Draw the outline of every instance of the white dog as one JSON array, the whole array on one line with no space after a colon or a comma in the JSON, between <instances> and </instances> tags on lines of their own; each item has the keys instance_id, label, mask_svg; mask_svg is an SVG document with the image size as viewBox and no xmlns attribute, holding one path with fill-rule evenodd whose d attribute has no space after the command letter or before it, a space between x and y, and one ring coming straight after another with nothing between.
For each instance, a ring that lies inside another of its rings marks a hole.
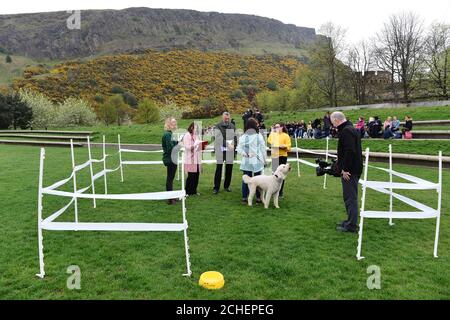
<instances>
[{"instance_id":1,"label":"white dog","mask_svg":"<svg viewBox=\"0 0 450 320\"><path fill-rule=\"evenodd\" d=\"M243 175L243 181L247 184L249 189L248 204L250 206L252 206L252 201L257 189L259 189L261 193L261 199L264 205L264 209L268 209L272 195L274 196L274 204L277 209L279 208L278 202L279 194L283 181L286 179L287 175L291 169L290 164L281 164L277 169L274 174L270 176L262 175L251 177L247 175Z\"/></svg>"}]
</instances>

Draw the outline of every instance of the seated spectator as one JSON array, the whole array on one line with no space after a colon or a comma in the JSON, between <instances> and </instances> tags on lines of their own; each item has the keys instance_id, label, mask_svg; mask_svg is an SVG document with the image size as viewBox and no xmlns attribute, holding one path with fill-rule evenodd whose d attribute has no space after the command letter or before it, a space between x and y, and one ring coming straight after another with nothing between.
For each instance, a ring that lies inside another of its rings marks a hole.
<instances>
[{"instance_id":1,"label":"seated spectator","mask_svg":"<svg viewBox=\"0 0 450 320\"><path fill-rule=\"evenodd\" d=\"M361 136L361 138L364 138L365 130L365 121L363 117L360 117L355 127L356 127L356 129L360 132Z\"/></svg>"},{"instance_id":2,"label":"seated spectator","mask_svg":"<svg viewBox=\"0 0 450 320\"><path fill-rule=\"evenodd\" d=\"M406 139L412 139L412 132L413 124L412 119L410 116L406 116L405 119L405 124L402 130L403 138Z\"/></svg>"},{"instance_id":3,"label":"seated spectator","mask_svg":"<svg viewBox=\"0 0 450 320\"><path fill-rule=\"evenodd\" d=\"M394 116L393 119L392 123L391 130L395 139L401 138L400 127L400 122L396 116Z\"/></svg>"},{"instance_id":4,"label":"seated spectator","mask_svg":"<svg viewBox=\"0 0 450 320\"><path fill-rule=\"evenodd\" d=\"M377 116L373 118L373 121L370 121L368 125L368 132L370 137L373 138L380 138L382 134L382 125L381 121Z\"/></svg>"},{"instance_id":5,"label":"seated spectator","mask_svg":"<svg viewBox=\"0 0 450 320\"><path fill-rule=\"evenodd\" d=\"M389 116L385 121L383 125L383 138L385 139L389 139L393 137L393 134L391 130L392 126L392 117Z\"/></svg>"},{"instance_id":6,"label":"seated spectator","mask_svg":"<svg viewBox=\"0 0 450 320\"><path fill-rule=\"evenodd\" d=\"M313 132L312 123L313 122L309 121L307 127L307 138L311 139L313 136Z\"/></svg>"}]
</instances>

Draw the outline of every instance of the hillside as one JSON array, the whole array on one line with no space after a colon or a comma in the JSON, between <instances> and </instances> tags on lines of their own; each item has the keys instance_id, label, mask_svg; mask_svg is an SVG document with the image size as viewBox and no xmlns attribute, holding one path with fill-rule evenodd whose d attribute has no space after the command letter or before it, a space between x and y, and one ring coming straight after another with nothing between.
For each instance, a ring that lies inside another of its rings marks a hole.
<instances>
[{"instance_id":1,"label":"hillside","mask_svg":"<svg viewBox=\"0 0 450 320\"><path fill-rule=\"evenodd\" d=\"M175 49L198 49L204 51L230 51L255 54L268 53L302 55L301 46L317 39L315 29L286 24L276 20L252 15L234 14L225 14L214 12L201 12L190 10L156 9L144 8L130 8L122 10L87 10L81 12L81 30L69 30L66 26L66 21L70 14L65 12L7 15L0 15L0 48L12 54L43 59L65 59L110 54L134 52L150 48L160 50Z\"/></svg>"},{"instance_id":2,"label":"hillside","mask_svg":"<svg viewBox=\"0 0 450 320\"><path fill-rule=\"evenodd\" d=\"M250 105L249 99L256 91L266 89L269 81L275 82L278 87L287 87L292 86L296 70L301 66L301 62L296 58L271 55L260 56L213 52L203 52L192 50L176 50L168 52L149 51L142 54L106 56L86 61L75 61L59 64L49 71L45 69L31 71L26 78L18 79L13 82L14 89L26 88L41 92L48 96L55 101L61 101L68 97L81 97L95 104L99 97L105 97L112 94L115 88L120 88L135 95L138 100L147 97L162 103L172 101L181 106L192 107L198 106L202 99L214 97L221 106L231 110L242 110Z\"/></svg>"}]
</instances>

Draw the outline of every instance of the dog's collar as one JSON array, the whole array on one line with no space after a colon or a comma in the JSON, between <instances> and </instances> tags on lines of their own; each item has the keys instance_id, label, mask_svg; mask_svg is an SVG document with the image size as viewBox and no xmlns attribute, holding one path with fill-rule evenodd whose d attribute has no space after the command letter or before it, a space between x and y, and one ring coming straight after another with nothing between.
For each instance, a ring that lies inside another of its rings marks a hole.
<instances>
[{"instance_id":1,"label":"dog's collar","mask_svg":"<svg viewBox=\"0 0 450 320\"><path fill-rule=\"evenodd\" d=\"M280 178L278 175L274 174L274 175L277 179L281 179Z\"/></svg>"}]
</instances>

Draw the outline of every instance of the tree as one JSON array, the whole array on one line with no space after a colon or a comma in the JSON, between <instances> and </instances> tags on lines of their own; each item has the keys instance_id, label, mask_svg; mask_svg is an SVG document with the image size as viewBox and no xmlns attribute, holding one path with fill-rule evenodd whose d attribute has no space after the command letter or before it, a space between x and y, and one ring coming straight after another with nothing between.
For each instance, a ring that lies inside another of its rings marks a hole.
<instances>
[{"instance_id":1,"label":"tree","mask_svg":"<svg viewBox=\"0 0 450 320\"><path fill-rule=\"evenodd\" d=\"M7 55L5 59L5 62L8 63L12 63L12 59L10 55Z\"/></svg>"},{"instance_id":2,"label":"tree","mask_svg":"<svg viewBox=\"0 0 450 320\"><path fill-rule=\"evenodd\" d=\"M341 68L342 64L339 60L346 46L345 41L346 30L333 24L332 22L328 22L319 28L319 33L324 36L309 48L310 62L313 70L311 80L315 82L318 88L327 98L331 107L338 107L338 73L343 70Z\"/></svg>"},{"instance_id":3,"label":"tree","mask_svg":"<svg viewBox=\"0 0 450 320\"><path fill-rule=\"evenodd\" d=\"M56 106L46 97L43 94L25 90L21 90L19 93L21 100L31 107L33 117L31 123L31 127L34 129L47 129L55 126L55 122L58 117L58 111Z\"/></svg>"},{"instance_id":4,"label":"tree","mask_svg":"<svg viewBox=\"0 0 450 320\"><path fill-rule=\"evenodd\" d=\"M130 113L130 109L124 101L122 95L117 94L108 98L105 103L100 106L100 118L104 121L106 125L112 124L112 123L116 122L119 127L125 118Z\"/></svg>"},{"instance_id":5,"label":"tree","mask_svg":"<svg viewBox=\"0 0 450 320\"><path fill-rule=\"evenodd\" d=\"M124 92L122 95L125 103L132 107L136 107L138 104L137 97L136 99L135 95L129 92Z\"/></svg>"},{"instance_id":6,"label":"tree","mask_svg":"<svg viewBox=\"0 0 450 320\"><path fill-rule=\"evenodd\" d=\"M58 116L56 120L57 127L80 126L91 126L95 124L96 120L96 115L93 110L91 106L86 102L80 99L72 98L67 98L63 103L58 106Z\"/></svg>"},{"instance_id":7,"label":"tree","mask_svg":"<svg viewBox=\"0 0 450 320\"><path fill-rule=\"evenodd\" d=\"M266 86L269 90L274 91L278 90L277 89L277 85L276 81L272 79L273 80L269 80Z\"/></svg>"},{"instance_id":8,"label":"tree","mask_svg":"<svg viewBox=\"0 0 450 320\"><path fill-rule=\"evenodd\" d=\"M429 76L431 80L438 89L441 97L448 99L449 95L450 79L449 80L450 68L450 25L442 23L434 23L431 27L425 41L426 63L429 70Z\"/></svg>"},{"instance_id":9,"label":"tree","mask_svg":"<svg viewBox=\"0 0 450 320\"><path fill-rule=\"evenodd\" d=\"M149 124L158 122L160 119L160 114L158 105L153 101L149 99L145 99L138 104L137 112L135 118L138 123L145 124Z\"/></svg>"},{"instance_id":10,"label":"tree","mask_svg":"<svg viewBox=\"0 0 450 320\"><path fill-rule=\"evenodd\" d=\"M350 77L352 84L355 98L358 104L362 104L363 105L367 103L368 79L368 73L373 66L373 55L368 43L364 40L351 47L348 52L348 65L351 69L351 73Z\"/></svg>"},{"instance_id":11,"label":"tree","mask_svg":"<svg viewBox=\"0 0 450 320\"><path fill-rule=\"evenodd\" d=\"M25 129L29 128L32 118L32 111L28 104L21 100L20 96L16 94L13 94L5 96L0 95L0 129L7 129L11 127L15 130L18 128Z\"/></svg>"},{"instance_id":12,"label":"tree","mask_svg":"<svg viewBox=\"0 0 450 320\"><path fill-rule=\"evenodd\" d=\"M415 88L415 77L418 75L423 64L423 48L424 44L423 37L423 24L418 15L410 12L390 16L389 20L385 23L381 32L377 34L377 43L375 46L378 66L383 70L391 72L391 84L393 93L395 98L397 97L395 82L398 78L403 92L403 99L408 102L410 94Z\"/></svg>"}]
</instances>

